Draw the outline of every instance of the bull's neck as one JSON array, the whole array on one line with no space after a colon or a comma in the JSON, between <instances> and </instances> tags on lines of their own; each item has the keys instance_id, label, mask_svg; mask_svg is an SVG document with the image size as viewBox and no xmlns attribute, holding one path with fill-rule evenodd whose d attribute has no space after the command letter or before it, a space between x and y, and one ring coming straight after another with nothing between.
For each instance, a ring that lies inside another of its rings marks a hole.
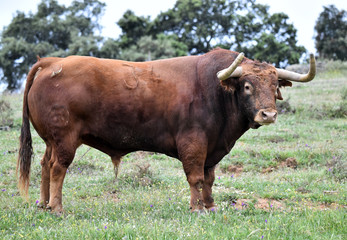
<instances>
[{"instance_id":1,"label":"bull's neck","mask_svg":"<svg viewBox=\"0 0 347 240\"><path fill-rule=\"evenodd\" d=\"M224 141L232 146L238 138L239 139L248 129L249 131L249 120L243 115L244 109L241 109L237 97L236 93L232 94L227 92L223 92L223 96L225 111L224 120L225 122L223 134L224 134Z\"/></svg>"}]
</instances>

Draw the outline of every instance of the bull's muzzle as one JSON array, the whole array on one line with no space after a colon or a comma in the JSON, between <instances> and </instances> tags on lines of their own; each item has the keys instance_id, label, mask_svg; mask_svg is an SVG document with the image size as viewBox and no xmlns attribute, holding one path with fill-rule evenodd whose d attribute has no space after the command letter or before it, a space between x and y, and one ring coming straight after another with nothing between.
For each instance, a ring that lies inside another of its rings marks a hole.
<instances>
[{"instance_id":1,"label":"bull's muzzle","mask_svg":"<svg viewBox=\"0 0 347 240\"><path fill-rule=\"evenodd\" d=\"M253 120L261 125L267 125L273 123L275 123L277 118L277 111L273 109L260 109Z\"/></svg>"}]
</instances>

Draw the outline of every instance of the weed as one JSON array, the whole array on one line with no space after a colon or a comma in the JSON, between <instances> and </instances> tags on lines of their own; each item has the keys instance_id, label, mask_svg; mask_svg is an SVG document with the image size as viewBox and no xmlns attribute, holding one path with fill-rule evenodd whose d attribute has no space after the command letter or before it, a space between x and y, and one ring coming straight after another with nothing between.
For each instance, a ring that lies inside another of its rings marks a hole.
<instances>
[{"instance_id":1,"label":"weed","mask_svg":"<svg viewBox=\"0 0 347 240\"><path fill-rule=\"evenodd\" d=\"M220 202L226 202L228 206L233 206L237 203L238 197L236 194L232 193L223 193L221 194L220 194L216 200Z\"/></svg>"},{"instance_id":2,"label":"weed","mask_svg":"<svg viewBox=\"0 0 347 240\"><path fill-rule=\"evenodd\" d=\"M159 183L160 181L154 177L150 169L151 164L147 163L145 164L142 162L133 163L136 168L135 170L134 168L123 177L120 177L119 180L122 183L129 185L134 188L143 187L149 187L156 183Z\"/></svg>"},{"instance_id":3,"label":"weed","mask_svg":"<svg viewBox=\"0 0 347 240\"><path fill-rule=\"evenodd\" d=\"M0 130L4 130L8 129L13 126L13 111L8 101L4 100L5 99L0 99Z\"/></svg>"},{"instance_id":4,"label":"weed","mask_svg":"<svg viewBox=\"0 0 347 240\"><path fill-rule=\"evenodd\" d=\"M341 103L329 104L324 104L321 106L312 106L308 109L304 108L300 109L300 114L303 113L310 118L318 119L319 120L324 119L343 118L347 118L347 100L343 101L339 102Z\"/></svg>"},{"instance_id":5,"label":"weed","mask_svg":"<svg viewBox=\"0 0 347 240\"><path fill-rule=\"evenodd\" d=\"M341 93L341 97L342 101L343 101L347 100L347 87L343 87L345 88L342 88Z\"/></svg>"},{"instance_id":6,"label":"weed","mask_svg":"<svg viewBox=\"0 0 347 240\"><path fill-rule=\"evenodd\" d=\"M277 111L281 114L289 114L294 113L296 112L295 108L292 107L289 102L290 98L288 98L288 99L280 101L276 101L276 105Z\"/></svg>"},{"instance_id":7,"label":"weed","mask_svg":"<svg viewBox=\"0 0 347 240\"><path fill-rule=\"evenodd\" d=\"M324 63L324 71L327 72L342 72L347 70L347 62L344 62L339 60L335 61L331 60L325 60Z\"/></svg>"},{"instance_id":8,"label":"weed","mask_svg":"<svg viewBox=\"0 0 347 240\"><path fill-rule=\"evenodd\" d=\"M347 162L342 160L338 157L336 157L334 156L332 160L329 161L326 165L327 165L329 174L330 174L338 181L339 181L343 182L347 180Z\"/></svg>"}]
</instances>

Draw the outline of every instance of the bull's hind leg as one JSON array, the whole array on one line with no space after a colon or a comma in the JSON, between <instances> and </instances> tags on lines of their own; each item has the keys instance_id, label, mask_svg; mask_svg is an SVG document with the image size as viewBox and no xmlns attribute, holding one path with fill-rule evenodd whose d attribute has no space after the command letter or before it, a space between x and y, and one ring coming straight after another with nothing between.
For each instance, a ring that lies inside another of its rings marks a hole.
<instances>
[{"instance_id":1,"label":"bull's hind leg","mask_svg":"<svg viewBox=\"0 0 347 240\"><path fill-rule=\"evenodd\" d=\"M73 160L77 146L69 141L62 142L58 145L53 147L52 152L50 163L50 181L49 202L47 208L58 214L61 214L63 210L62 203L62 191L63 183L68 167Z\"/></svg>"},{"instance_id":2,"label":"bull's hind leg","mask_svg":"<svg viewBox=\"0 0 347 240\"><path fill-rule=\"evenodd\" d=\"M45 153L41 162L42 172L41 177L40 196L40 200L38 206L42 208L47 206L49 199L50 179L50 170L49 161L51 158L52 149L50 145L47 144Z\"/></svg>"},{"instance_id":3,"label":"bull's hind leg","mask_svg":"<svg viewBox=\"0 0 347 240\"><path fill-rule=\"evenodd\" d=\"M212 189L213 183L215 179L215 167L213 167L204 170L204 183L202 191L203 199L205 206L208 210L215 211L216 211L216 207L214 203L214 199L212 197Z\"/></svg>"},{"instance_id":4,"label":"bull's hind leg","mask_svg":"<svg viewBox=\"0 0 347 240\"><path fill-rule=\"evenodd\" d=\"M180 141L178 146L179 150L179 157L183 164L183 167L190 187L191 197L190 204L190 208L192 212L199 212L203 211L204 205L203 199L201 194L204 184L204 166L206 158L206 153L207 145L204 136L199 136L202 134L192 133L182 138L185 139Z\"/></svg>"}]
</instances>

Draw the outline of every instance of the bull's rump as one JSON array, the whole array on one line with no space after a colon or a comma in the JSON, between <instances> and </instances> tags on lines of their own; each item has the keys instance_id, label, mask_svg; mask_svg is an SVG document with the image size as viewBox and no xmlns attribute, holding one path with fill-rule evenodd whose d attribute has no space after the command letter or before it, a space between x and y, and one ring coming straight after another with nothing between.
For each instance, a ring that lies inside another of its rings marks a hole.
<instances>
[{"instance_id":1,"label":"bull's rump","mask_svg":"<svg viewBox=\"0 0 347 240\"><path fill-rule=\"evenodd\" d=\"M127 152L138 150L145 150L161 152L171 155L175 155L175 137L184 125L183 121L189 121L189 107L193 99L190 92L193 88L193 83L184 69L193 63L178 64L173 60L158 61L146 63L133 63L115 60L110 60L76 56L65 58L44 58L39 61L41 68L37 74L28 96L28 103L31 121L39 134L46 142L56 142L67 136L77 139L78 144L85 143L112 155L114 151ZM178 73L176 69L183 66Z\"/></svg>"}]
</instances>

